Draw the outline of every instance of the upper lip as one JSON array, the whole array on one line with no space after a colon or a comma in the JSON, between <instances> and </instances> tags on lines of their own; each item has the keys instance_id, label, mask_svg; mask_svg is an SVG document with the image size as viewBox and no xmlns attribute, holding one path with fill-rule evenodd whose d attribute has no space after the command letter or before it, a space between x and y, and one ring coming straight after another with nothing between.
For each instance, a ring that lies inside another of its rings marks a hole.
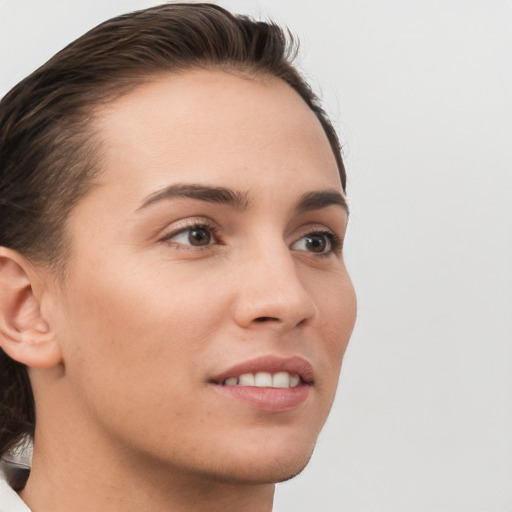
<instances>
[{"instance_id":1,"label":"upper lip","mask_svg":"<svg viewBox=\"0 0 512 512\"><path fill-rule=\"evenodd\" d=\"M270 355L262 356L236 364L213 377L212 382L220 384L230 377L238 377L243 374L249 373L266 372L270 373L285 372L299 375L304 383L312 384L314 380L314 371L312 365L306 360L299 356L285 357Z\"/></svg>"}]
</instances>

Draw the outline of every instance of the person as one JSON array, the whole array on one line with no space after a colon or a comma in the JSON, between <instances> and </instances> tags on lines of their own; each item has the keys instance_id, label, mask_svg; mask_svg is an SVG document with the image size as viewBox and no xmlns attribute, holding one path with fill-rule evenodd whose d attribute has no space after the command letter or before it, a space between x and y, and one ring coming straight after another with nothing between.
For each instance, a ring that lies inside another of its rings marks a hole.
<instances>
[{"instance_id":1,"label":"person","mask_svg":"<svg viewBox=\"0 0 512 512\"><path fill-rule=\"evenodd\" d=\"M342 246L347 223L346 176L336 133L309 86L292 64L296 46L292 37L276 25L232 14L217 5L176 3L158 6L114 18L85 33L12 89L0 102L0 336L1 352L0 449L4 463L4 478L0 484L0 511L174 511L206 510L270 512L276 483L293 477L306 466L334 398L342 359L355 322L356 297L343 260ZM13 472L13 459L28 443L34 447L29 469Z\"/></svg>"}]
</instances>

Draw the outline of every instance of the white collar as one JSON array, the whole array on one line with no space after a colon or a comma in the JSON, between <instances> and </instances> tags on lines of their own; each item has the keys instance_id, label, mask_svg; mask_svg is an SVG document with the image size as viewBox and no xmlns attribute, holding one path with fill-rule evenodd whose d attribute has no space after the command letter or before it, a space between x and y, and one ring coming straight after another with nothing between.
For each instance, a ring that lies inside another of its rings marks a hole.
<instances>
[{"instance_id":1,"label":"white collar","mask_svg":"<svg viewBox=\"0 0 512 512\"><path fill-rule=\"evenodd\" d=\"M0 468L0 512L31 512L30 510L8 483L4 463Z\"/></svg>"}]
</instances>

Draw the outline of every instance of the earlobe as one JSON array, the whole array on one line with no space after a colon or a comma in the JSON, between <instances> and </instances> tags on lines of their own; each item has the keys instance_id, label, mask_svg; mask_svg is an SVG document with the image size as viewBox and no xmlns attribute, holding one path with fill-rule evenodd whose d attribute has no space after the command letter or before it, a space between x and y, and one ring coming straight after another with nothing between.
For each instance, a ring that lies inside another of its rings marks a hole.
<instances>
[{"instance_id":1,"label":"earlobe","mask_svg":"<svg viewBox=\"0 0 512 512\"><path fill-rule=\"evenodd\" d=\"M34 291L34 281L37 275L27 260L17 252L0 246L0 347L13 359L30 367L39 368L55 366L61 362L60 350L50 327L41 314L40 299Z\"/></svg>"}]
</instances>

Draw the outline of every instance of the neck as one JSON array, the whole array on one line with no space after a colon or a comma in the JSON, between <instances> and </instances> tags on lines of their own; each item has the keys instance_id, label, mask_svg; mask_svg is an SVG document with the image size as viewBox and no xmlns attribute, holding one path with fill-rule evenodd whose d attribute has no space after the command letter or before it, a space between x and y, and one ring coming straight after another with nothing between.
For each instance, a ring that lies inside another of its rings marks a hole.
<instances>
[{"instance_id":1,"label":"neck","mask_svg":"<svg viewBox=\"0 0 512 512\"><path fill-rule=\"evenodd\" d=\"M217 481L210 476L189 474L166 465L149 467L139 462L135 464L125 456L114 457L100 452L85 455L79 444L64 447L61 442L59 450L48 451L43 447L35 446L31 473L26 486L19 495L31 509L43 512L62 512L70 510L77 512L88 512L95 509L104 512L138 512L145 509L154 512L189 512L193 510L207 510L211 512L233 512L243 510L254 512L272 512L274 484L250 484L231 481Z\"/></svg>"}]
</instances>

